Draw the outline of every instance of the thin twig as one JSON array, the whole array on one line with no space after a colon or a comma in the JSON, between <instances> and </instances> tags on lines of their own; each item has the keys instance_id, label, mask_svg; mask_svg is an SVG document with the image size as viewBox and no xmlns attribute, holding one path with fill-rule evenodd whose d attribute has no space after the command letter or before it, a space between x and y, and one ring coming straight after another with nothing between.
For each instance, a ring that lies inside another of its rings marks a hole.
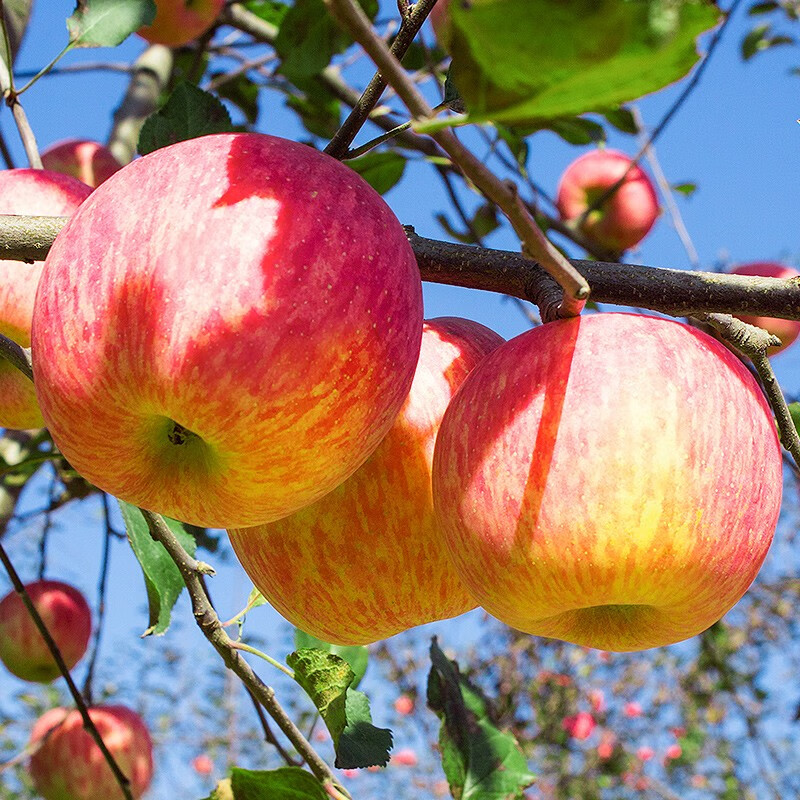
<instances>
[{"instance_id":1,"label":"thin twig","mask_svg":"<svg viewBox=\"0 0 800 800\"><path fill-rule=\"evenodd\" d=\"M780 345L780 340L763 329L752 326L726 314L706 314L699 318L713 327L731 344L751 360L760 378L771 407L776 418L782 444L790 452L796 463L800 466L800 439L779 384L766 354L768 347Z\"/></svg>"},{"instance_id":2,"label":"thin twig","mask_svg":"<svg viewBox=\"0 0 800 800\"><path fill-rule=\"evenodd\" d=\"M222 658L225 664L245 683L298 752L307 762L312 772L327 791L331 789L346 797L351 797L337 780L328 766L319 756L276 699L274 690L263 682L236 648L232 639L228 636L206 594L201 578L207 571L204 566L190 556L160 516L145 510L141 510L147 522L152 537L163 545L180 571L188 590L196 622L206 637Z\"/></svg>"},{"instance_id":3,"label":"thin twig","mask_svg":"<svg viewBox=\"0 0 800 800\"><path fill-rule=\"evenodd\" d=\"M523 254L539 263L559 284L563 293L561 300L553 306L548 305L542 308L543 319L548 319L555 316L573 316L581 312L590 293L588 283L546 237L519 196L515 186L499 179L467 148L458 140L452 131L441 130L430 135L451 159L489 200L497 205L507 217L522 243ZM363 10L354 0L325 0L325 4L340 24L362 47L372 59L388 84L392 86L408 109L415 121L431 120L434 112L385 43L375 32Z\"/></svg>"},{"instance_id":4,"label":"thin twig","mask_svg":"<svg viewBox=\"0 0 800 800\"><path fill-rule=\"evenodd\" d=\"M30 355L30 350L26 348L22 348L20 345L4 335L0 334L0 357L4 358L24 374L29 380L33 381L32 365Z\"/></svg>"},{"instance_id":5,"label":"thin twig","mask_svg":"<svg viewBox=\"0 0 800 800\"><path fill-rule=\"evenodd\" d=\"M345 155L356 136L367 120L387 86L387 82L379 71L373 77L349 115L323 151L339 160ZM410 11L405 2L405 10L399 5L402 21L399 31L389 50L397 60L401 61L437 0L418 0Z\"/></svg>"},{"instance_id":6,"label":"thin twig","mask_svg":"<svg viewBox=\"0 0 800 800\"><path fill-rule=\"evenodd\" d=\"M108 749L90 715L87 705L72 678L69 670L57 646L41 616L32 601L1 542L0 545L0 559L8 575L15 590L20 597L46 644L68 686L69 691L81 716L85 729L96 743L119 785L126 800L133 800L128 778L124 774Z\"/></svg>"},{"instance_id":7,"label":"thin twig","mask_svg":"<svg viewBox=\"0 0 800 800\"><path fill-rule=\"evenodd\" d=\"M111 523L110 508L108 495L103 492L101 498L103 509L104 531L104 543L97 592L96 615L96 624L91 654L89 659L83 686L83 693L90 703L93 695L93 683L96 665L99 653L105 618L107 581L110 561L110 547L114 532Z\"/></svg>"}]
</instances>

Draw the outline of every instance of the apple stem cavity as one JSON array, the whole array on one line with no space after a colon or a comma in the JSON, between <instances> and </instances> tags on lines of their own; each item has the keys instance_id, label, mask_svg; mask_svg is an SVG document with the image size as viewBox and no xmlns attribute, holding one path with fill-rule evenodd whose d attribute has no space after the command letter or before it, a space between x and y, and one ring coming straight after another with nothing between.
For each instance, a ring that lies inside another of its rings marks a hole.
<instances>
[{"instance_id":1,"label":"apple stem cavity","mask_svg":"<svg viewBox=\"0 0 800 800\"><path fill-rule=\"evenodd\" d=\"M201 439L197 434L173 420L171 423L171 428L168 430L167 437L172 444L178 446L183 445L195 439Z\"/></svg>"}]
</instances>

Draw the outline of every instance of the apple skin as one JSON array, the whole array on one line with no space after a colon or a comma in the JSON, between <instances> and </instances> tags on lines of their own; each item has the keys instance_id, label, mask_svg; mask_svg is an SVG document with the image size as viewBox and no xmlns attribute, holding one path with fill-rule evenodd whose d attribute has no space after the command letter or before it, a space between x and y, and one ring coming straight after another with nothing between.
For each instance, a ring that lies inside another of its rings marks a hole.
<instances>
[{"instance_id":1,"label":"apple skin","mask_svg":"<svg viewBox=\"0 0 800 800\"><path fill-rule=\"evenodd\" d=\"M240 562L261 593L287 620L317 637L336 644L365 644L388 637L417 625L462 614L476 606L455 573L437 525L431 493L431 470L436 433L448 404L467 374L504 339L479 323L457 318L439 318L424 323L421 354L411 390L392 428L368 461L346 482L313 505L272 524L229 531L231 542Z\"/></svg>"},{"instance_id":2,"label":"apple skin","mask_svg":"<svg viewBox=\"0 0 800 800\"><path fill-rule=\"evenodd\" d=\"M7 214L55 216L71 215L91 192L91 188L73 178L52 171L29 169L0 170L0 214ZM34 300L43 262L28 265L18 261L0 260L0 333L24 347L29 347ZM39 428L44 424L36 398L33 384L15 367L0 356L0 427L11 429Z\"/></svg>"},{"instance_id":3,"label":"apple skin","mask_svg":"<svg viewBox=\"0 0 800 800\"><path fill-rule=\"evenodd\" d=\"M132 162L95 190L58 237L47 258L35 303L32 345L36 391L48 429L69 463L97 487L131 503L204 527L247 527L278 519L322 497L354 472L383 439L409 391L419 353L422 327L422 296L419 270L402 226L378 193L348 167L304 145L261 134L219 134L177 143Z\"/></svg>"},{"instance_id":4,"label":"apple skin","mask_svg":"<svg viewBox=\"0 0 800 800\"><path fill-rule=\"evenodd\" d=\"M100 749L85 729L80 714L76 709L54 708L44 713L34 725L30 740L31 745L41 742L41 746L31 755L28 769L35 788L44 800L110 800L123 797L120 787ZM129 781L132 797L137 798L142 796L151 782L153 771L152 742L146 725L138 714L123 705L97 705L89 708L89 714L106 746Z\"/></svg>"},{"instance_id":5,"label":"apple skin","mask_svg":"<svg viewBox=\"0 0 800 800\"><path fill-rule=\"evenodd\" d=\"M26 585L26 590L54 640L68 668L72 669L85 654L91 633L91 611L84 597L80 591L66 583L49 580L40 580ZM19 595L12 590L0 602L0 660L12 674L24 680L45 683L50 682L61 676L59 669L38 629Z\"/></svg>"},{"instance_id":6,"label":"apple skin","mask_svg":"<svg viewBox=\"0 0 800 800\"><path fill-rule=\"evenodd\" d=\"M579 228L583 235L605 248L615 252L621 252L635 246L648 234L660 212L657 194L647 174L638 166L634 166L617 192L598 209L591 212ZM556 204L562 220L568 222L578 219L592 203L618 181L628 168L632 159L617 150L602 149L589 152L575 159L562 174L557 191Z\"/></svg>"},{"instance_id":7,"label":"apple skin","mask_svg":"<svg viewBox=\"0 0 800 800\"><path fill-rule=\"evenodd\" d=\"M774 355L787 349L800 335L800 321L757 316L736 315L744 322L765 329L770 333L778 337L781 341L781 346L768 348L768 355ZM753 262L737 266L731 270L732 274L767 277L786 279L800 277L800 273L795 269L783 264L775 262Z\"/></svg>"},{"instance_id":8,"label":"apple skin","mask_svg":"<svg viewBox=\"0 0 800 800\"><path fill-rule=\"evenodd\" d=\"M152 44L160 44L172 47L180 47L194 40L210 28L225 5L225 0L155 0L156 14L152 23L139 29L136 33Z\"/></svg>"},{"instance_id":9,"label":"apple skin","mask_svg":"<svg viewBox=\"0 0 800 800\"><path fill-rule=\"evenodd\" d=\"M97 142L89 140L69 139L54 144L45 149L41 154L42 163L45 169L74 177L93 188L97 186L123 167L108 148Z\"/></svg>"},{"instance_id":10,"label":"apple skin","mask_svg":"<svg viewBox=\"0 0 800 800\"><path fill-rule=\"evenodd\" d=\"M669 320L632 314L606 313L550 323L514 338L488 356L469 376L446 412L437 441L432 476L437 514L459 574L478 602L490 613L516 629L604 650L631 651L675 643L706 630L736 603L754 579L770 545L779 514L782 485L781 452L772 415L756 382L736 357L708 335Z\"/></svg>"}]
</instances>

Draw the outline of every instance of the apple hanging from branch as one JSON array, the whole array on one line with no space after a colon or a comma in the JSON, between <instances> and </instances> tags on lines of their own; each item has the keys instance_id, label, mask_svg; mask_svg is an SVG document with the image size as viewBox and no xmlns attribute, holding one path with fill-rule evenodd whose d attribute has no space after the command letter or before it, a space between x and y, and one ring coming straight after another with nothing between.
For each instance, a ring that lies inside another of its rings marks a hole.
<instances>
[{"instance_id":1,"label":"apple hanging from branch","mask_svg":"<svg viewBox=\"0 0 800 800\"><path fill-rule=\"evenodd\" d=\"M267 600L292 623L327 642L350 645L370 643L424 623L459 615L475 606L452 567L435 516L431 491L431 468L435 438L447 405L469 372L504 339L478 323L458 318L439 318L424 323L422 349L412 388L391 430L370 458L350 479L316 503L288 517L266 525L229 531L231 542L242 566Z\"/></svg>"},{"instance_id":2,"label":"apple hanging from branch","mask_svg":"<svg viewBox=\"0 0 800 800\"><path fill-rule=\"evenodd\" d=\"M155 0L156 14L151 24L141 28L136 32L149 43L166 45L173 48L180 47L189 43L209 30L225 5L225 0Z\"/></svg>"},{"instance_id":3,"label":"apple hanging from branch","mask_svg":"<svg viewBox=\"0 0 800 800\"><path fill-rule=\"evenodd\" d=\"M84 729L81 715L76 709L54 708L42 715L33 727L29 744L33 750L28 767L34 787L44 800L107 800L124 797L118 782L98 745ZM153 773L152 742L146 725L138 714L123 705L97 705L89 708L89 715L110 753L128 780L131 794L135 800L142 796L150 784Z\"/></svg>"},{"instance_id":4,"label":"apple hanging from branch","mask_svg":"<svg viewBox=\"0 0 800 800\"><path fill-rule=\"evenodd\" d=\"M91 611L82 593L73 586L59 581L39 580L26 585L26 591L56 644L68 668L74 667L85 654L91 633ZM0 602L0 659L10 672L23 680L46 683L54 680L60 676L59 668L21 597L14 591L10 591Z\"/></svg>"},{"instance_id":5,"label":"apple hanging from branch","mask_svg":"<svg viewBox=\"0 0 800 800\"><path fill-rule=\"evenodd\" d=\"M275 520L317 500L352 474L383 439L407 395L418 359L422 328L422 296L419 270L402 226L381 197L353 170L308 146L262 134L219 134L181 142L134 161L97 188L56 239L46 261L35 304L32 345L36 391L48 429L68 462L90 482L125 501L204 527L245 527Z\"/></svg>"},{"instance_id":6,"label":"apple hanging from branch","mask_svg":"<svg viewBox=\"0 0 800 800\"><path fill-rule=\"evenodd\" d=\"M499 347L472 372L446 412L437 441L432 475L436 511L459 574L478 603L502 621L522 631L606 650L638 650L682 641L707 629L736 603L754 579L772 541L781 503L782 461L774 420L759 386L739 360L711 337L673 321L639 315L605 313L546 324Z\"/></svg>"},{"instance_id":7,"label":"apple hanging from branch","mask_svg":"<svg viewBox=\"0 0 800 800\"><path fill-rule=\"evenodd\" d=\"M637 165L631 166L631 159L617 150L601 149L584 154L572 162L561 176L557 191L556 202L562 221L575 224L583 235L607 250L621 252L635 246L648 234L660 213L656 191L644 170ZM617 190L596 209L587 211L621 179L624 174L626 178Z\"/></svg>"},{"instance_id":8,"label":"apple hanging from branch","mask_svg":"<svg viewBox=\"0 0 800 800\"><path fill-rule=\"evenodd\" d=\"M44 169L72 176L93 188L97 186L123 167L108 148L93 140L69 139L54 144L42 151L41 156Z\"/></svg>"},{"instance_id":9,"label":"apple hanging from branch","mask_svg":"<svg viewBox=\"0 0 800 800\"><path fill-rule=\"evenodd\" d=\"M91 192L91 188L72 177L46 170L15 169L0 171L0 214L68 216L72 214ZM44 262L29 265L16 261L0 260L0 333L24 347L30 347L34 299ZM33 387L29 380L4 358L0 357L0 427L15 429L39 428L44 424Z\"/></svg>"}]
</instances>

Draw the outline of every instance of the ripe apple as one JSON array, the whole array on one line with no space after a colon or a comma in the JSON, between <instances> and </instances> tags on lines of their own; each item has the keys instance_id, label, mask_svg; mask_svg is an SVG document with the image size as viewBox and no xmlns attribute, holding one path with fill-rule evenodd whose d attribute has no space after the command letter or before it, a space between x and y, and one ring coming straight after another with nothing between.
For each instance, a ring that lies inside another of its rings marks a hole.
<instances>
[{"instance_id":1,"label":"ripe apple","mask_svg":"<svg viewBox=\"0 0 800 800\"><path fill-rule=\"evenodd\" d=\"M640 315L605 313L550 323L515 338L494 351L469 376L446 412L437 441L433 469L433 488L437 514L459 573L476 600L490 613L518 630L606 650L638 650L682 641L708 628L735 604L753 580L769 548L778 517L782 490L781 453L773 417L755 380L735 356L708 335L670 320Z\"/></svg>"},{"instance_id":2,"label":"ripe apple","mask_svg":"<svg viewBox=\"0 0 800 800\"><path fill-rule=\"evenodd\" d=\"M34 787L44 800L109 800L123 797L121 789L101 750L84 727L80 714L76 709L54 708L43 714L34 725L30 740L32 746L40 745L30 757L29 771ZM129 779L131 793L134 798L140 798L148 788L153 775L152 744L146 724L137 713L122 705L100 705L89 708L89 715L106 746L123 773Z\"/></svg>"},{"instance_id":3,"label":"ripe apple","mask_svg":"<svg viewBox=\"0 0 800 800\"><path fill-rule=\"evenodd\" d=\"M597 209L590 212L578 226L583 235L605 248L615 252L621 252L639 243L649 232L660 212L656 192L646 173L638 165L633 167L617 191ZM562 174L557 191L556 205L563 221L568 222L579 219L583 213L623 176L632 162L624 153L613 150L603 149L587 153L574 160Z\"/></svg>"},{"instance_id":4,"label":"ripe apple","mask_svg":"<svg viewBox=\"0 0 800 800\"><path fill-rule=\"evenodd\" d=\"M385 436L408 392L418 357L423 322L420 271L401 224L377 192L348 167L308 146L262 134L219 134L181 142L134 161L95 190L58 237L47 258L36 299L32 343L36 393L48 428L65 458L92 484L131 503L204 527L246 527L280 518L322 497L356 470Z\"/></svg>"},{"instance_id":5,"label":"ripe apple","mask_svg":"<svg viewBox=\"0 0 800 800\"><path fill-rule=\"evenodd\" d=\"M781 340L781 346L767 349L770 355L774 355L788 348L800 335L800 321L766 317L738 315L741 320L747 323L767 330ZM767 277L786 279L800 277L800 272L784 264L773 262L753 262L737 266L731 270L732 274Z\"/></svg>"},{"instance_id":6,"label":"ripe apple","mask_svg":"<svg viewBox=\"0 0 800 800\"><path fill-rule=\"evenodd\" d=\"M148 42L173 47L179 47L189 43L207 31L213 24L225 4L225 0L155 0L156 14L152 23L139 29L137 33Z\"/></svg>"},{"instance_id":7,"label":"ripe apple","mask_svg":"<svg viewBox=\"0 0 800 800\"><path fill-rule=\"evenodd\" d=\"M68 668L75 666L85 654L91 633L91 611L82 593L77 589L65 583L49 580L40 580L26 585L26 590L57 646ZM11 591L0 602L0 659L11 673L24 680L47 683L59 677L60 671L51 653L22 600L15 591Z\"/></svg>"},{"instance_id":8,"label":"ripe apple","mask_svg":"<svg viewBox=\"0 0 800 800\"><path fill-rule=\"evenodd\" d=\"M89 140L70 139L53 144L41 153L42 164L46 170L73 176L93 188L97 186L123 167L108 148L97 142Z\"/></svg>"},{"instance_id":9,"label":"ripe apple","mask_svg":"<svg viewBox=\"0 0 800 800\"><path fill-rule=\"evenodd\" d=\"M346 482L312 506L269 525L228 531L239 561L264 597L293 624L328 642L340 644L366 644L421 624L461 614L476 606L453 570L436 521L431 494L431 467L436 434L447 405L472 368L504 340L478 323L456 318L440 318L424 323L421 354L411 390L391 430L369 460Z\"/></svg>"},{"instance_id":10,"label":"ripe apple","mask_svg":"<svg viewBox=\"0 0 800 800\"><path fill-rule=\"evenodd\" d=\"M28 169L0 170L0 214L59 216L72 214L91 192L91 188L77 180L51 171ZM24 347L30 346L31 325L35 292L44 262L28 265L18 261L0 260L0 333ZM0 357L0 427L15 429L37 428L44 425L32 383L6 360Z\"/></svg>"}]
</instances>

